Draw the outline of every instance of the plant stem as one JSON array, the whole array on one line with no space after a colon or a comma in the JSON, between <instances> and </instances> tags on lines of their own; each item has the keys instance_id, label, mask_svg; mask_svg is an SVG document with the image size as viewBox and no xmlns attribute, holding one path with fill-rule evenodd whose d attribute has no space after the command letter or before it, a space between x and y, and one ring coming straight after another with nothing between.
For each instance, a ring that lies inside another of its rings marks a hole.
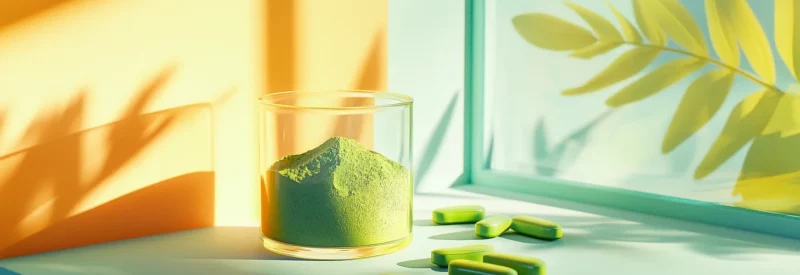
<instances>
[{"instance_id":1,"label":"plant stem","mask_svg":"<svg viewBox=\"0 0 800 275\"><path fill-rule=\"evenodd\" d=\"M765 82L761 80L757 77L750 73L740 69L740 68L724 63L721 61L713 59L711 57L699 55L697 54L682 50L658 45L629 42L624 42L628 44L641 47L653 48L661 50L666 51L677 53L690 56L715 64L719 66L730 70L741 75L766 88L774 90L779 92L783 92L774 85Z\"/></svg>"}]
</instances>

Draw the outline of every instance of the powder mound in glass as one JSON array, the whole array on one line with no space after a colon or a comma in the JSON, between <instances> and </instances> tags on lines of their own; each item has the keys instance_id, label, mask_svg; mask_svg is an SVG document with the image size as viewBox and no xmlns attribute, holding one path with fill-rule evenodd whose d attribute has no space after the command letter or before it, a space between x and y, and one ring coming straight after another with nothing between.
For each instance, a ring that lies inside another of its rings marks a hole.
<instances>
[{"instance_id":1,"label":"powder mound in glass","mask_svg":"<svg viewBox=\"0 0 800 275\"><path fill-rule=\"evenodd\" d=\"M262 200L262 233L270 239L296 245L320 247L346 247L375 245L405 238L410 231L411 184L408 168L378 153L365 148L355 140L342 137L332 137L319 146L305 153L286 156L274 164L266 174L266 200Z\"/></svg>"}]
</instances>

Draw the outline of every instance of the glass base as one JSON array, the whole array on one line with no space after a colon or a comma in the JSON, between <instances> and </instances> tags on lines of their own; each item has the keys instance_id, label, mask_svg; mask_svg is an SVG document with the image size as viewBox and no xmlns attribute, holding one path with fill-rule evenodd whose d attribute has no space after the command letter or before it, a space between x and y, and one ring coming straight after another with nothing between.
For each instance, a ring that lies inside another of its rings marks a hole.
<instances>
[{"instance_id":1,"label":"glass base","mask_svg":"<svg viewBox=\"0 0 800 275\"><path fill-rule=\"evenodd\" d=\"M263 236L261 237L262 243L267 250L283 255L298 258L324 260L342 260L364 258L388 254L398 251L407 246L412 241L412 236L410 233L406 238L375 245L356 247L309 247L289 244L273 240Z\"/></svg>"}]
</instances>

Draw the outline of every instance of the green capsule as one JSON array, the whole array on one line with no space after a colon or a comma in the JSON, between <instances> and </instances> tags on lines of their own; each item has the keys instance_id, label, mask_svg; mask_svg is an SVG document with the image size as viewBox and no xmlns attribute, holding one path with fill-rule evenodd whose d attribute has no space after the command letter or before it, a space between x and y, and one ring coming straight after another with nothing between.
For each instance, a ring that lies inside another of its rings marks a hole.
<instances>
[{"instance_id":1,"label":"green capsule","mask_svg":"<svg viewBox=\"0 0 800 275\"><path fill-rule=\"evenodd\" d=\"M493 216L484 219L476 223L475 228L475 235L486 238L493 238L499 236L508 229L511 225L512 219L507 216Z\"/></svg>"},{"instance_id":2,"label":"green capsule","mask_svg":"<svg viewBox=\"0 0 800 275\"><path fill-rule=\"evenodd\" d=\"M482 206L474 205L466 205L462 206L446 207L435 209L432 214L432 219L434 223L441 224L473 223L483 219L485 210Z\"/></svg>"},{"instance_id":3,"label":"green capsule","mask_svg":"<svg viewBox=\"0 0 800 275\"><path fill-rule=\"evenodd\" d=\"M535 258L516 255L496 253L487 253L483 258L483 262L508 267L515 270L520 275L546 275L546 265L542 260Z\"/></svg>"},{"instance_id":4,"label":"green capsule","mask_svg":"<svg viewBox=\"0 0 800 275\"><path fill-rule=\"evenodd\" d=\"M460 247L446 248L442 248L431 251L431 263L441 267L446 267L452 260L462 259L482 262L483 255L494 251L494 248L489 245L480 244L476 245L469 245Z\"/></svg>"},{"instance_id":5,"label":"green capsule","mask_svg":"<svg viewBox=\"0 0 800 275\"><path fill-rule=\"evenodd\" d=\"M512 219L511 229L520 234L536 238L548 240L555 240L562 237L562 229L560 225L554 222L529 216L517 216Z\"/></svg>"},{"instance_id":6,"label":"green capsule","mask_svg":"<svg viewBox=\"0 0 800 275\"><path fill-rule=\"evenodd\" d=\"M474 261L466 260L455 260L450 263L448 270L448 274L451 275L517 275L518 273L513 269L507 267L491 264Z\"/></svg>"}]
</instances>

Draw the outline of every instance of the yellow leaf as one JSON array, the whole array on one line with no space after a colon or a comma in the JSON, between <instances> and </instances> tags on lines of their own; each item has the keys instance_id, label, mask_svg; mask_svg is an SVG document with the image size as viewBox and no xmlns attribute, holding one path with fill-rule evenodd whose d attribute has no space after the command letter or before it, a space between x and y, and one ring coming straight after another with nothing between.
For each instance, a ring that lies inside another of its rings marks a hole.
<instances>
[{"instance_id":1,"label":"yellow leaf","mask_svg":"<svg viewBox=\"0 0 800 275\"><path fill-rule=\"evenodd\" d=\"M776 77L773 57L768 39L755 15L746 0L725 0L730 1L732 6L731 13L733 31L747 59L757 74L766 82L773 85Z\"/></svg>"},{"instance_id":2,"label":"yellow leaf","mask_svg":"<svg viewBox=\"0 0 800 275\"><path fill-rule=\"evenodd\" d=\"M789 70L796 79L800 81L800 0L775 0L775 41L778 52Z\"/></svg>"},{"instance_id":3,"label":"yellow leaf","mask_svg":"<svg viewBox=\"0 0 800 275\"><path fill-rule=\"evenodd\" d=\"M732 192L743 200L735 205L759 210L793 214L800 214L800 158L796 157L800 154L800 135L796 135L785 137L775 134L756 137L747 153L739 178Z\"/></svg>"},{"instance_id":4,"label":"yellow leaf","mask_svg":"<svg viewBox=\"0 0 800 275\"><path fill-rule=\"evenodd\" d=\"M703 55L707 55L707 50L701 30L694 19L685 7L676 0L654 0L647 2L652 6L653 14L658 25L667 35L679 45L691 52L696 54Z\"/></svg>"},{"instance_id":5,"label":"yellow leaf","mask_svg":"<svg viewBox=\"0 0 800 275\"><path fill-rule=\"evenodd\" d=\"M656 58L661 51L659 49L646 47L637 47L624 53L597 75L581 86L566 90L561 93L564 95L577 95L596 91L626 79L640 72Z\"/></svg>"},{"instance_id":6,"label":"yellow leaf","mask_svg":"<svg viewBox=\"0 0 800 275\"><path fill-rule=\"evenodd\" d=\"M732 66L738 66L740 61L740 55L736 39L731 28L732 22L735 19L730 18L731 11L733 2L726 0L706 0L705 4L706 14L708 24L711 43L721 60Z\"/></svg>"},{"instance_id":7,"label":"yellow leaf","mask_svg":"<svg viewBox=\"0 0 800 275\"><path fill-rule=\"evenodd\" d=\"M800 83L795 83L797 84L790 84L784 91L784 92L789 94L800 95Z\"/></svg>"},{"instance_id":8,"label":"yellow leaf","mask_svg":"<svg viewBox=\"0 0 800 275\"><path fill-rule=\"evenodd\" d=\"M750 180L779 177L781 176L785 177L800 172L800 158L796 157L800 154L800 135L788 137L782 137L775 134L758 136L753 142L748 151L738 180ZM800 176L795 178L800 180ZM784 181L789 178L783 178Z\"/></svg>"},{"instance_id":9,"label":"yellow leaf","mask_svg":"<svg viewBox=\"0 0 800 275\"><path fill-rule=\"evenodd\" d=\"M574 50L586 47L596 42L597 40L590 31L564 20L550 15L538 13L529 13L516 16L512 20L515 30L528 42L538 47L546 49L559 51Z\"/></svg>"},{"instance_id":10,"label":"yellow leaf","mask_svg":"<svg viewBox=\"0 0 800 275\"><path fill-rule=\"evenodd\" d=\"M607 5L608 5L614 14L618 21L622 29L625 38L627 42L638 43L642 43L642 37L636 29L627 18L624 17L611 3L606 0Z\"/></svg>"},{"instance_id":11,"label":"yellow leaf","mask_svg":"<svg viewBox=\"0 0 800 275\"><path fill-rule=\"evenodd\" d=\"M652 0L633 0L634 11L637 23L645 36L651 44L662 46L666 45L666 38L664 33L658 26L655 20L652 8L650 4Z\"/></svg>"},{"instance_id":12,"label":"yellow leaf","mask_svg":"<svg viewBox=\"0 0 800 275\"><path fill-rule=\"evenodd\" d=\"M766 89L748 96L744 99L732 110L724 127L720 135L715 141L701 162L696 169L694 177L698 179L703 178L715 170L741 148L760 134L767 124L772 116L783 94L774 90Z\"/></svg>"},{"instance_id":13,"label":"yellow leaf","mask_svg":"<svg viewBox=\"0 0 800 275\"><path fill-rule=\"evenodd\" d=\"M571 8L589 24L594 32L596 33L601 41L610 42L621 42L623 41L622 37L616 28L607 20L601 16L594 12L576 4L568 2L564 3Z\"/></svg>"},{"instance_id":14,"label":"yellow leaf","mask_svg":"<svg viewBox=\"0 0 800 275\"><path fill-rule=\"evenodd\" d=\"M596 43L585 48L580 49L573 52L570 56L586 59L588 59L601 54L605 53L621 45L621 42L605 42L601 41L601 42Z\"/></svg>"},{"instance_id":15,"label":"yellow leaf","mask_svg":"<svg viewBox=\"0 0 800 275\"><path fill-rule=\"evenodd\" d=\"M641 78L625 87L606 101L606 104L612 107L618 107L623 105L641 100L654 94L682 79L703 66L705 62L699 59L693 57L674 60L664 64Z\"/></svg>"},{"instance_id":16,"label":"yellow leaf","mask_svg":"<svg viewBox=\"0 0 800 275\"><path fill-rule=\"evenodd\" d=\"M783 96L777 106L769 122L762 132L762 135L767 135L775 133L780 133L781 138L782 137L793 135L800 133L800 95L786 93Z\"/></svg>"},{"instance_id":17,"label":"yellow leaf","mask_svg":"<svg viewBox=\"0 0 800 275\"><path fill-rule=\"evenodd\" d=\"M761 211L772 212L794 215L800 215L800 198L794 194L800 193L798 189L800 184L795 183L791 183L771 181L767 181L758 186L752 186L759 193L767 193L773 196L788 197L784 199L748 200L745 200L734 203L734 206ZM744 191L749 192L753 191Z\"/></svg>"},{"instance_id":18,"label":"yellow leaf","mask_svg":"<svg viewBox=\"0 0 800 275\"><path fill-rule=\"evenodd\" d=\"M674 149L707 123L719 109L730 91L734 78L734 73L727 69L720 69L711 71L696 79L687 89L674 115L662 144L662 152L667 153Z\"/></svg>"}]
</instances>

